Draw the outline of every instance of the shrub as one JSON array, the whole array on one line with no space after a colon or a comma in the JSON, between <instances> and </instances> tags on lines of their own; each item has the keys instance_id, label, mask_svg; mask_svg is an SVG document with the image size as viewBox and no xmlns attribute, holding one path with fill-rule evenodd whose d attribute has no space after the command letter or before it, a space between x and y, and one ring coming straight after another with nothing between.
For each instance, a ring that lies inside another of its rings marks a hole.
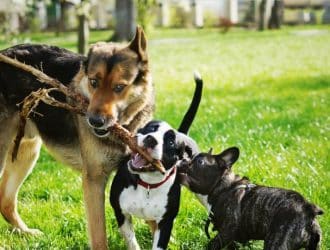
<instances>
[{"instance_id":1,"label":"shrub","mask_svg":"<svg viewBox=\"0 0 330 250\"><path fill-rule=\"evenodd\" d=\"M192 17L191 12L187 11L184 7L180 6L175 6L170 9L170 26L176 28L187 28L192 26Z\"/></svg>"}]
</instances>

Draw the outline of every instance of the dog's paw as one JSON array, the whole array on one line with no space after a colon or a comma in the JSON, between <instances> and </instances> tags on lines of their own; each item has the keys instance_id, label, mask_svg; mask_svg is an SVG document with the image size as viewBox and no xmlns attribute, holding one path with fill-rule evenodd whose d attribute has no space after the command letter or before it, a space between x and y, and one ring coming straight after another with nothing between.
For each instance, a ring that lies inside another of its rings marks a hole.
<instances>
[{"instance_id":1,"label":"dog's paw","mask_svg":"<svg viewBox=\"0 0 330 250\"><path fill-rule=\"evenodd\" d=\"M25 234L33 236L38 236L43 235L43 232L38 229L32 229L28 228L23 230L23 229L18 228L14 228L12 232L15 233L21 234Z\"/></svg>"},{"instance_id":2,"label":"dog's paw","mask_svg":"<svg viewBox=\"0 0 330 250\"><path fill-rule=\"evenodd\" d=\"M214 238L207 244L206 249L207 250L218 250L222 248L220 239L218 238L220 237L216 237Z\"/></svg>"},{"instance_id":3,"label":"dog's paw","mask_svg":"<svg viewBox=\"0 0 330 250\"><path fill-rule=\"evenodd\" d=\"M38 229L29 229L25 231L22 233L28 234L34 236L39 236L43 235L43 232Z\"/></svg>"}]
</instances>

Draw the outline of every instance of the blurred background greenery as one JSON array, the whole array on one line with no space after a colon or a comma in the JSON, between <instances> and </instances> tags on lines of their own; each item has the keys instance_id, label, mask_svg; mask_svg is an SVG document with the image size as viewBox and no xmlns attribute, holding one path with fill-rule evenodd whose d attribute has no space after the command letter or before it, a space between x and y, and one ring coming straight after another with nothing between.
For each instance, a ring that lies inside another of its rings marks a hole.
<instances>
[{"instance_id":1,"label":"blurred background greenery","mask_svg":"<svg viewBox=\"0 0 330 250\"><path fill-rule=\"evenodd\" d=\"M52 31L58 36L64 32L77 30L77 48L80 53L86 53L89 37L89 30L115 30L107 39L116 41L129 40L134 35L136 23L141 25L148 34L154 27L187 28L202 28L219 27L224 33L234 26L260 30L280 28L282 24L296 25L313 24L330 24L330 0L324 0L1 0L0 5L0 40L15 43L19 42L17 36L22 33Z\"/></svg>"}]
</instances>

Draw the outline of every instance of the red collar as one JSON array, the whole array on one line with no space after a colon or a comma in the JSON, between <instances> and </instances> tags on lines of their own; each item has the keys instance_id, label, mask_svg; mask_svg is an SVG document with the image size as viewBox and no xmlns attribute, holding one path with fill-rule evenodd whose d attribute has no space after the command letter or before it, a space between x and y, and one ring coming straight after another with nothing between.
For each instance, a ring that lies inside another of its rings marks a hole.
<instances>
[{"instance_id":1,"label":"red collar","mask_svg":"<svg viewBox=\"0 0 330 250\"><path fill-rule=\"evenodd\" d=\"M171 171L161 182L157 183L153 183L151 184L144 181L139 178L137 183L147 189L154 189L160 186L166 182L172 175L176 173L176 165Z\"/></svg>"}]
</instances>

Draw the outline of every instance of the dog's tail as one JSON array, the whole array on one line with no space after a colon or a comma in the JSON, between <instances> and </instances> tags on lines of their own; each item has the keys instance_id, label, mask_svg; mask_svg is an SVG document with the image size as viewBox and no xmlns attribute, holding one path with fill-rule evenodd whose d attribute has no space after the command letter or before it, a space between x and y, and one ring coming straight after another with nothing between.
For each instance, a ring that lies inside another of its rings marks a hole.
<instances>
[{"instance_id":1,"label":"dog's tail","mask_svg":"<svg viewBox=\"0 0 330 250\"><path fill-rule=\"evenodd\" d=\"M203 81L199 73L197 71L194 73L194 77L196 85L194 95L191 103L189 108L184 116L184 117L178 129L178 131L184 134L188 134L188 132L197 112L201 100L203 85Z\"/></svg>"}]
</instances>

